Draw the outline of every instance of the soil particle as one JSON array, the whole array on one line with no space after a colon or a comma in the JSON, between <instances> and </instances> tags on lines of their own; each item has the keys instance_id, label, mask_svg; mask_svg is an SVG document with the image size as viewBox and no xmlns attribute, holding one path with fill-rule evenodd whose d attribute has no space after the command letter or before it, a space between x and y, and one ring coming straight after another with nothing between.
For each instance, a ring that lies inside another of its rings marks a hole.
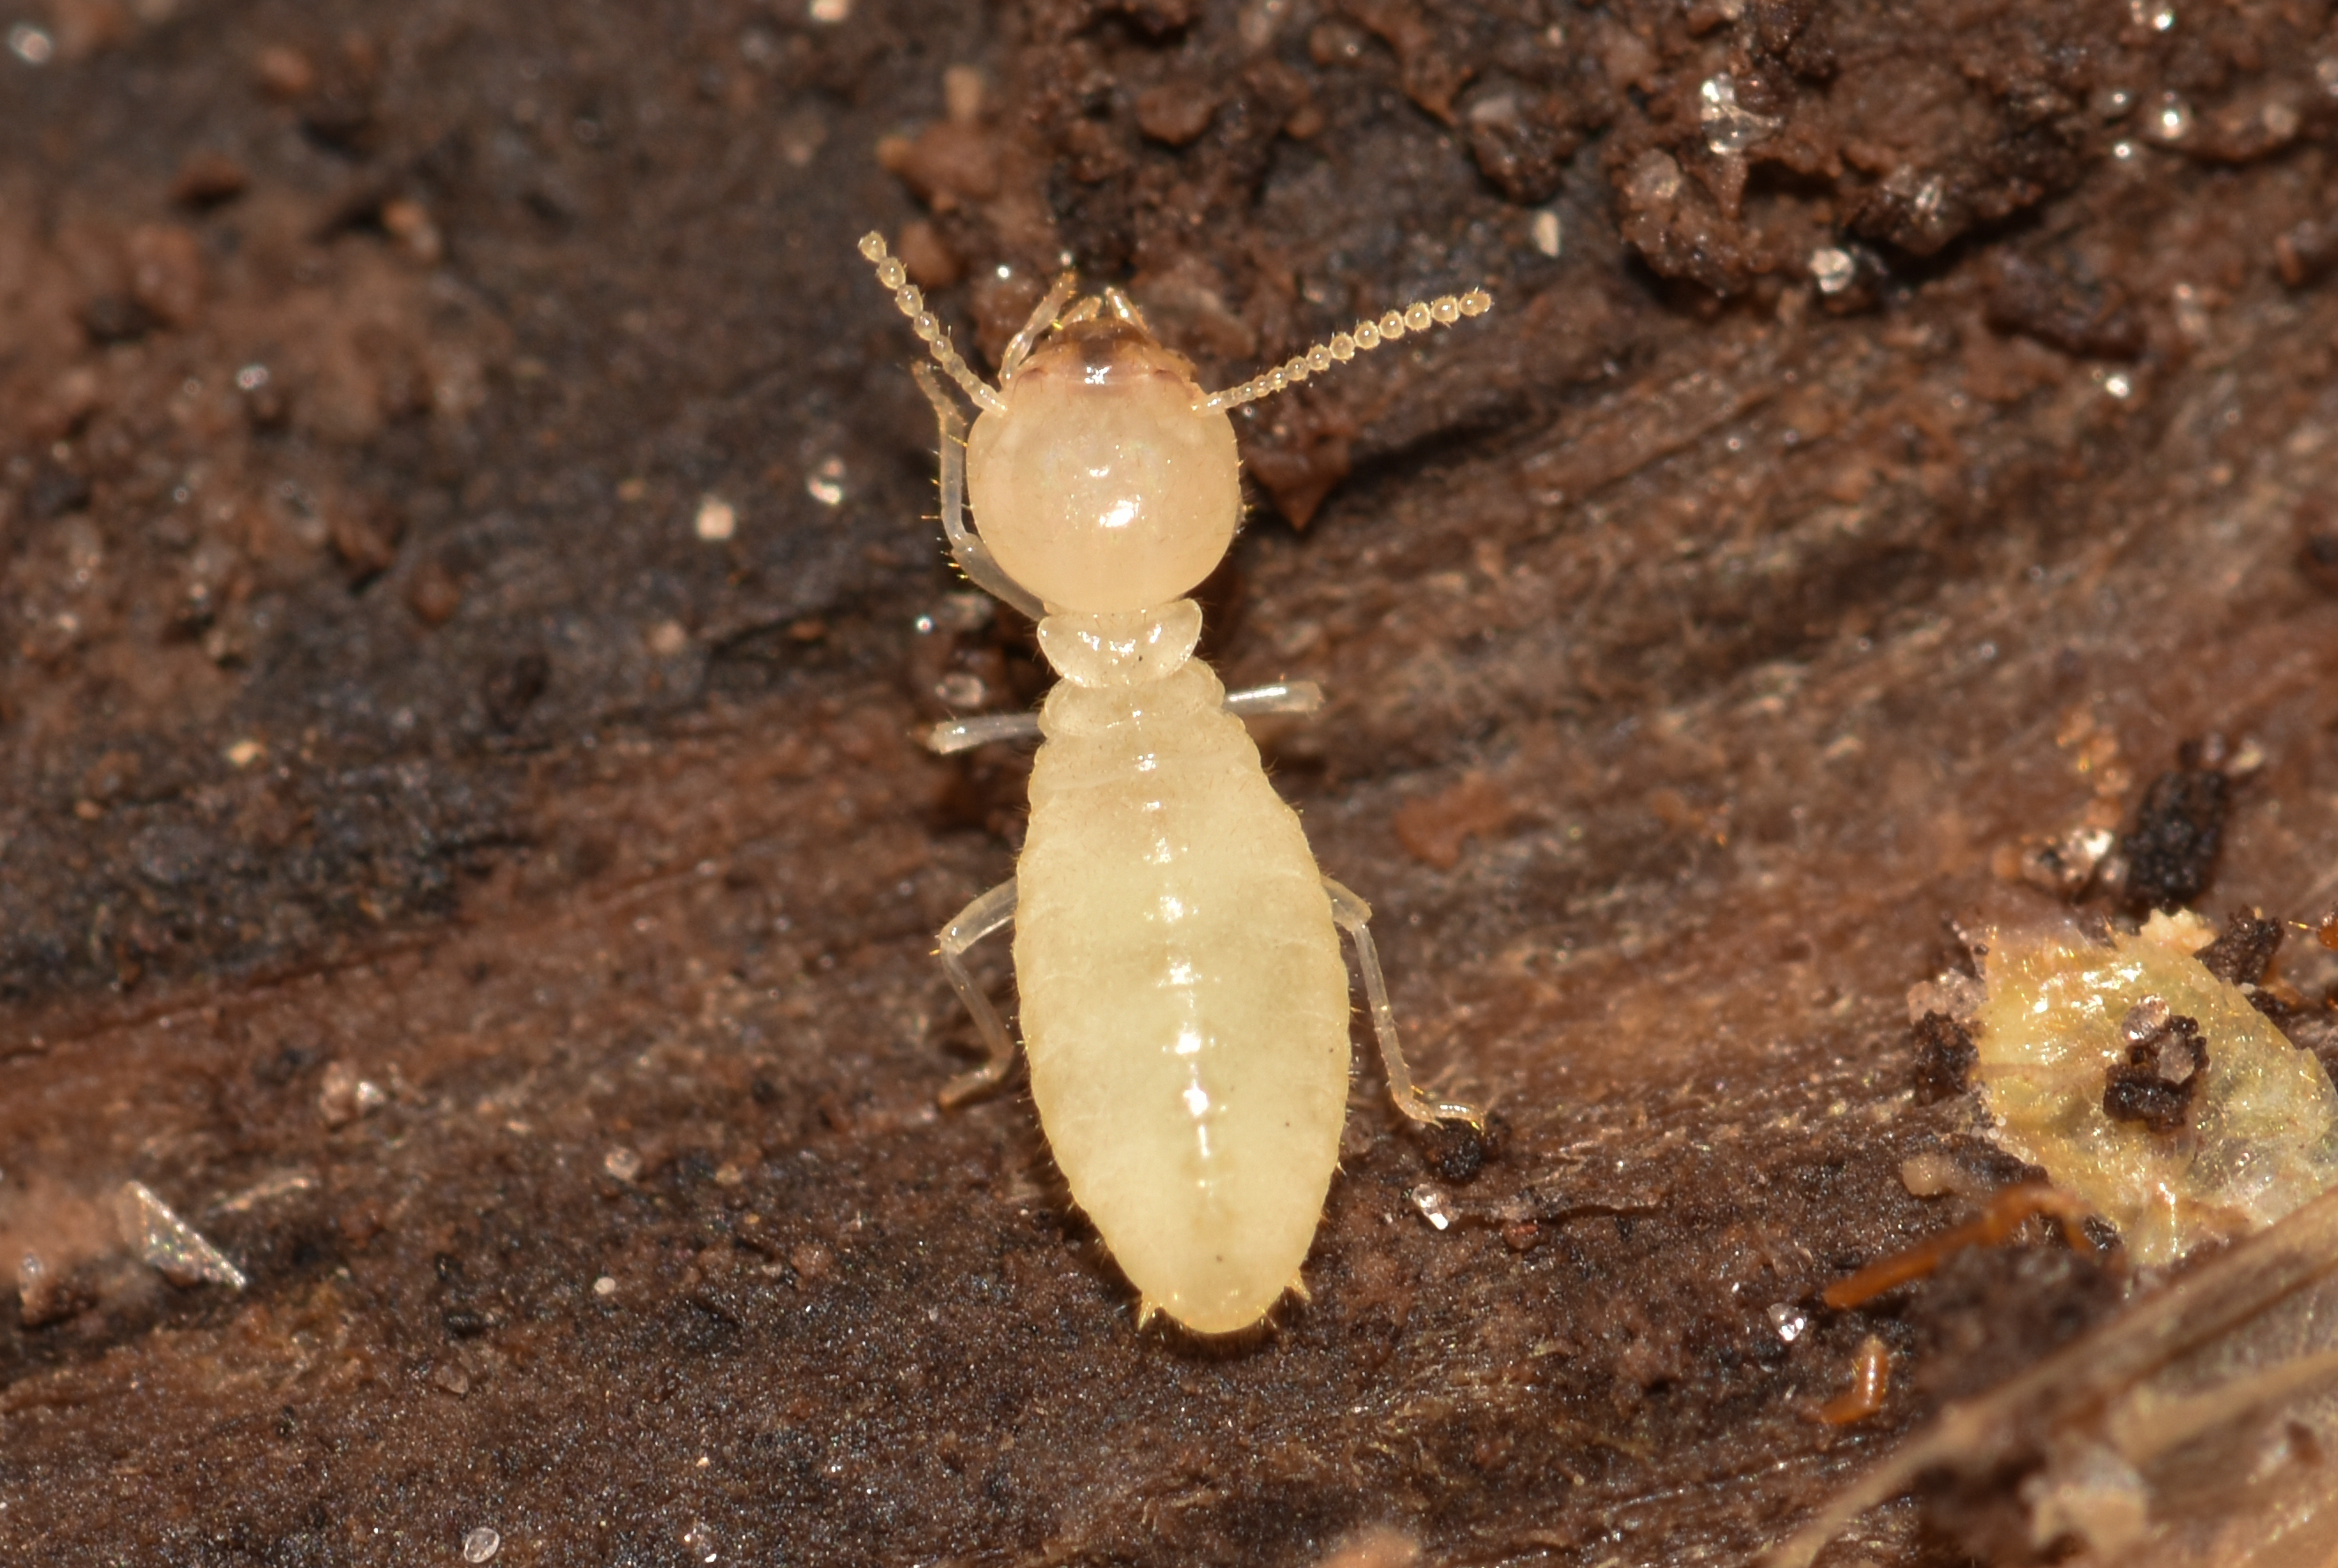
<instances>
[{"instance_id":1,"label":"soil particle","mask_svg":"<svg viewBox=\"0 0 2338 1568\"><path fill-rule=\"evenodd\" d=\"M2216 939L2196 955L2202 965L2221 980L2236 986L2254 987L2264 979L2280 948L2284 930L2278 921L2265 918L2262 911L2240 910L2234 913Z\"/></svg>"},{"instance_id":2,"label":"soil particle","mask_svg":"<svg viewBox=\"0 0 2338 1568\"><path fill-rule=\"evenodd\" d=\"M2225 773L2211 768L2180 767L2156 776L2148 786L2119 844L2127 864L2124 890L2127 904L2137 913L2189 907L2205 891L2217 863L2233 791Z\"/></svg>"},{"instance_id":3,"label":"soil particle","mask_svg":"<svg viewBox=\"0 0 2338 1568\"><path fill-rule=\"evenodd\" d=\"M2114 1122L2139 1123L2158 1134L2173 1133L2186 1127L2208 1058L2208 1048L2196 1019L2176 1014L2156 1024L2129 1047L2127 1062L2110 1066L2101 1103L2106 1115Z\"/></svg>"},{"instance_id":4,"label":"soil particle","mask_svg":"<svg viewBox=\"0 0 2338 1568\"><path fill-rule=\"evenodd\" d=\"M1927 1012L1910 1030L1910 1042L1914 1056L1913 1076L1917 1103L1931 1104L1963 1094L1970 1089L1972 1071L1978 1060L1978 1049L1968 1030L1957 1021L1940 1012Z\"/></svg>"}]
</instances>

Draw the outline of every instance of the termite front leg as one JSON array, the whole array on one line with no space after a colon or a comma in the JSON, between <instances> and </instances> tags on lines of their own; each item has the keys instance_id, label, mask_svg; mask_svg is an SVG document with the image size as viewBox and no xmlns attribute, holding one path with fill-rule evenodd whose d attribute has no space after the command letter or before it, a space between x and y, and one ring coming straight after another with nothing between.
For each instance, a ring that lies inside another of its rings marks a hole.
<instances>
[{"instance_id":1,"label":"termite front leg","mask_svg":"<svg viewBox=\"0 0 2338 1568\"><path fill-rule=\"evenodd\" d=\"M928 366L919 364L913 372L936 412L939 429L939 482L942 522L953 558L969 581L1036 622L1044 618L1046 611L1039 600L1009 576L975 534L967 527L964 520L966 422Z\"/></svg>"},{"instance_id":2,"label":"termite front leg","mask_svg":"<svg viewBox=\"0 0 2338 1568\"><path fill-rule=\"evenodd\" d=\"M945 1109L999 1083L1014 1063L1015 1044L997 1012L965 965L964 955L979 941L1012 923L1018 896L1016 881L1011 878L972 900L938 935L938 953L946 975L974 1019L989 1055L984 1065L953 1079L937 1097Z\"/></svg>"},{"instance_id":3,"label":"termite front leg","mask_svg":"<svg viewBox=\"0 0 2338 1568\"><path fill-rule=\"evenodd\" d=\"M1456 1120L1481 1129L1484 1125L1482 1112L1470 1105L1431 1101L1416 1086L1401 1050L1383 975L1369 930L1370 906L1361 897L1327 876L1322 882L1331 901L1333 919L1353 942L1391 1095L1398 1109L1411 1121L1429 1125Z\"/></svg>"}]
</instances>

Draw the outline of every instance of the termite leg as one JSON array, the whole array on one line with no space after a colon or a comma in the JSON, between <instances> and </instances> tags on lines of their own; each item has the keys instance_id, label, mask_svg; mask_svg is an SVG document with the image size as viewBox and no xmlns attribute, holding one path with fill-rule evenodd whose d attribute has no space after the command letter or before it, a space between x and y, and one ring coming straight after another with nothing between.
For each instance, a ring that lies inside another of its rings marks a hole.
<instances>
[{"instance_id":1,"label":"termite leg","mask_svg":"<svg viewBox=\"0 0 2338 1568\"><path fill-rule=\"evenodd\" d=\"M1321 711L1325 701L1321 688L1314 681L1300 681L1262 686L1229 694L1224 701L1225 710L1238 717L1247 718L1271 714L1311 716Z\"/></svg>"},{"instance_id":2,"label":"termite leg","mask_svg":"<svg viewBox=\"0 0 2338 1568\"><path fill-rule=\"evenodd\" d=\"M1011 714L987 715L935 724L924 730L920 738L924 745L936 753L946 755L999 741L1014 741L1036 739L1040 736L1039 717L1035 711Z\"/></svg>"},{"instance_id":3,"label":"termite leg","mask_svg":"<svg viewBox=\"0 0 2338 1568\"><path fill-rule=\"evenodd\" d=\"M1425 1125L1457 1120L1482 1129L1482 1113L1471 1105L1431 1101L1416 1086L1400 1044L1395 1019L1374 944L1367 929L1371 909L1361 897L1327 876L1322 879L1335 922L1348 935L1355 947L1391 1095L1398 1109L1410 1119Z\"/></svg>"},{"instance_id":4,"label":"termite leg","mask_svg":"<svg viewBox=\"0 0 2338 1568\"><path fill-rule=\"evenodd\" d=\"M997 564L979 539L964 524L965 466L964 449L966 428L964 419L928 367L919 363L913 372L936 412L940 432L940 485L942 522L954 560L971 583L1036 622L1046 613L1040 601L1011 578Z\"/></svg>"},{"instance_id":5,"label":"termite leg","mask_svg":"<svg viewBox=\"0 0 2338 1568\"><path fill-rule=\"evenodd\" d=\"M1076 286L1076 273L1067 270L1058 278L1035 309L1026 324L1009 342L1000 363L999 377L1002 385L1013 378L1042 333L1051 327Z\"/></svg>"},{"instance_id":6,"label":"termite leg","mask_svg":"<svg viewBox=\"0 0 2338 1568\"><path fill-rule=\"evenodd\" d=\"M938 935L939 956L946 974L974 1019L989 1054L984 1065L953 1079L938 1094L939 1103L947 1108L999 1083L1012 1065L1015 1051L1014 1043L997 1012L963 963L964 955L977 943L1012 922L1017 906L1017 882L1011 878L972 900Z\"/></svg>"}]
</instances>

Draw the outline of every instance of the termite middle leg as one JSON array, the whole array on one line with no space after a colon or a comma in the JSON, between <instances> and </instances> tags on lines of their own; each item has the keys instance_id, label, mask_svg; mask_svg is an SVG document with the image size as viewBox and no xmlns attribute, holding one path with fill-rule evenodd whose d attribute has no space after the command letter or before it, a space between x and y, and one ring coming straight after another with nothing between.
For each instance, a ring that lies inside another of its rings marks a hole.
<instances>
[{"instance_id":1,"label":"termite middle leg","mask_svg":"<svg viewBox=\"0 0 2338 1568\"><path fill-rule=\"evenodd\" d=\"M1473 1106L1432 1101L1416 1086L1401 1050L1384 978L1368 927L1371 909L1361 897L1327 876L1322 882L1331 901L1334 922L1348 935L1355 947L1390 1093L1398 1109L1410 1120L1428 1125L1455 1120L1482 1128L1483 1115Z\"/></svg>"},{"instance_id":2,"label":"termite middle leg","mask_svg":"<svg viewBox=\"0 0 2338 1568\"><path fill-rule=\"evenodd\" d=\"M963 956L976 943L1007 926L1014 919L1017 892L1017 882L1011 878L975 898L938 935L938 951L944 971L975 1021L989 1055L983 1065L952 1080L938 1094L939 1102L947 1108L999 1083L1013 1063L1014 1043L997 1012L965 965Z\"/></svg>"},{"instance_id":3,"label":"termite middle leg","mask_svg":"<svg viewBox=\"0 0 2338 1568\"><path fill-rule=\"evenodd\" d=\"M1231 693L1224 699L1224 710L1241 718L1273 714L1311 716L1321 711L1325 701L1321 686L1308 680L1271 684Z\"/></svg>"}]
</instances>

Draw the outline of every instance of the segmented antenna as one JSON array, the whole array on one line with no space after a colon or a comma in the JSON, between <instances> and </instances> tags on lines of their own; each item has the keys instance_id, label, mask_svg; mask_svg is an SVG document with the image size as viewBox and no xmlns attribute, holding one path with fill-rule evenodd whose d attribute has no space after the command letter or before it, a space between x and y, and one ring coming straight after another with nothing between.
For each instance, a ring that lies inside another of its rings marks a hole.
<instances>
[{"instance_id":1,"label":"segmented antenna","mask_svg":"<svg viewBox=\"0 0 2338 1568\"><path fill-rule=\"evenodd\" d=\"M1390 310L1376 321L1367 320L1272 369L1239 385L1209 396L1199 407L1207 409L1226 409L1263 398L1353 358L1359 351L1370 351L1385 341L1480 315L1493 308L1492 297L1483 289L1474 289L1460 297L1446 296L1426 302L1415 302L1400 310Z\"/></svg>"},{"instance_id":2,"label":"segmented antenna","mask_svg":"<svg viewBox=\"0 0 2338 1568\"><path fill-rule=\"evenodd\" d=\"M976 403L987 411L1005 413L1005 399L970 368L949 341L946 329L931 311L927 310L920 289L908 282L904 264L890 255L882 234L872 230L859 242L861 255L874 265L879 282L891 292L897 308L909 319L918 337L926 342L937 365Z\"/></svg>"}]
</instances>

